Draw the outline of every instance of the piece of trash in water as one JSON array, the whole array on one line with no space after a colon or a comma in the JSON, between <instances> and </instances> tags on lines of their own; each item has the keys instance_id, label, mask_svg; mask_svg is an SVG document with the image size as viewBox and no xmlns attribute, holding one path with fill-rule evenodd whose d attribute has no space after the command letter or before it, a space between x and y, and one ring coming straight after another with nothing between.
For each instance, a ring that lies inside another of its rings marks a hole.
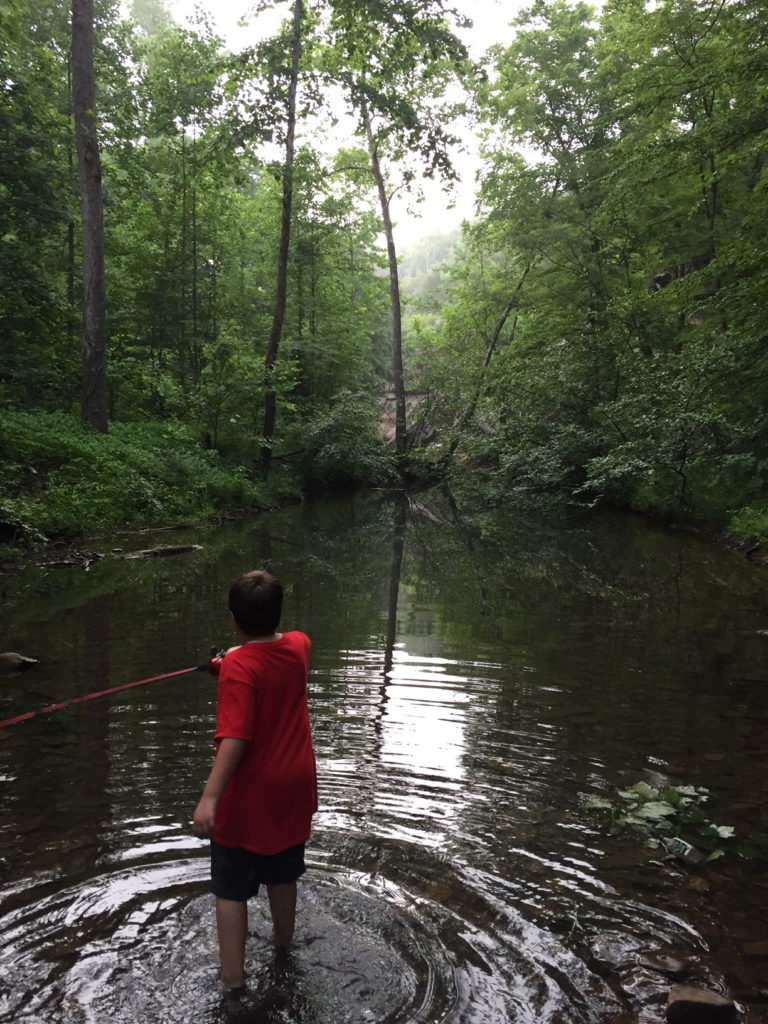
<instances>
[{"instance_id":1,"label":"piece of trash in water","mask_svg":"<svg viewBox=\"0 0 768 1024\"><path fill-rule=\"evenodd\" d=\"M669 853L686 863L693 864L699 864L705 860L705 856L690 844L677 837L672 838L662 838L661 843Z\"/></svg>"}]
</instances>

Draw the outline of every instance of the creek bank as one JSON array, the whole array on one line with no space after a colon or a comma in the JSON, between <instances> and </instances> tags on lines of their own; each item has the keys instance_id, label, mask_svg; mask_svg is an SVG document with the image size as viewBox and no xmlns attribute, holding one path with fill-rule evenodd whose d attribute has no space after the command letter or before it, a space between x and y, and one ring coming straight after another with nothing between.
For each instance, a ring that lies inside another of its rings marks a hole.
<instances>
[{"instance_id":1,"label":"creek bank","mask_svg":"<svg viewBox=\"0 0 768 1024\"><path fill-rule=\"evenodd\" d=\"M640 516L658 527L696 537L711 545L725 549L741 555L755 566L768 566L768 544L764 544L754 536L745 536L708 526L674 519L666 516L655 515L651 512L637 511L625 506L613 510Z\"/></svg>"},{"instance_id":2,"label":"creek bank","mask_svg":"<svg viewBox=\"0 0 768 1024\"><path fill-rule=\"evenodd\" d=\"M656 514L652 512L635 510L627 506L614 507L614 511L625 512L645 518L655 526L696 537L712 545L740 554L748 561L757 566L768 566L768 544L764 544L756 537L736 534L723 529Z\"/></svg>"},{"instance_id":3,"label":"creek bank","mask_svg":"<svg viewBox=\"0 0 768 1024\"><path fill-rule=\"evenodd\" d=\"M201 550L203 546L198 544L185 544L187 545L162 546L125 552L121 549L115 548L104 554L96 551L71 549L64 556L42 561L32 561L6 566L0 566L0 574L12 574L20 572L29 567L53 570L75 568L87 570L94 564L107 558L126 560L136 560L179 555Z\"/></svg>"},{"instance_id":4,"label":"creek bank","mask_svg":"<svg viewBox=\"0 0 768 1024\"><path fill-rule=\"evenodd\" d=\"M525 486L513 487L503 495L477 487L473 479L473 465L468 463L460 467L463 477L452 476L444 471L436 481L426 471L422 479L422 486L414 485L413 490L423 490L425 481L429 490L441 486L450 488L458 501L472 511L473 515L511 506L518 507L523 514L535 518L551 519L566 525L606 513L638 517L656 528L695 537L711 545L737 553L757 567L768 566L768 541L762 541L755 534L739 534L718 526L650 509L637 509L625 502L597 501L593 506L573 503L563 494L538 492Z\"/></svg>"},{"instance_id":5,"label":"creek bank","mask_svg":"<svg viewBox=\"0 0 768 1024\"><path fill-rule=\"evenodd\" d=\"M745 538L726 533L715 534L715 539L721 546L744 555L747 560L756 565L763 566L768 565L768 548L754 537Z\"/></svg>"},{"instance_id":6,"label":"creek bank","mask_svg":"<svg viewBox=\"0 0 768 1024\"><path fill-rule=\"evenodd\" d=\"M76 546L76 542L54 538L37 545L36 551L10 558L4 562L0 561L0 575L19 575L29 568L50 570L69 569L82 569L86 571L95 563L109 556L126 558L157 557L158 554L124 553L123 549L111 548L105 553L93 549ZM188 521L172 525L143 526L134 529L114 530L115 535L124 536L165 534L199 528L208 525L221 525L226 522L236 522L248 515L254 515L301 503L305 499L301 496L291 495L271 505L260 504L247 508L237 508L222 510L193 522ZM186 550L169 550L165 553L183 554ZM143 550L161 552L161 547ZM99 538L92 538L91 543L95 542Z\"/></svg>"},{"instance_id":7,"label":"creek bank","mask_svg":"<svg viewBox=\"0 0 768 1024\"><path fill-rule=\"evenodd\" d=\"M599 507L604 511L617 512L639 517L660 528L697 537L709 544L738 553L755 566L768 566L768 547L754 537L746 537L720 530L628 508L605 505ZM73 568L87 569L105 555L90 549L80 549L62 539L51 538L38 545L36 553L14 555L5 562L0 561L0 575L17 575L28 568L56 569ZM320 496L324 492L310 493L303 495L292 494L270 504L258 504L244 508L223 509L195 521L166 525L145 525L134 529L114 530L123 536L168 533L191 529L207 525L221 525L228 522L237 522L246 516L283 508ZM406 490L412 495L445 488L435 481L414 478ZM475 508L481 513L502 505L502 501L493 501ZM578 508L578 518L599 515L600 510ZM540 511L543 517L553 514L551 508ZM475 520L468 518L466 523L476 529ZM372 486L371 490L392 490Z\"/></svg>"}]
</instances>

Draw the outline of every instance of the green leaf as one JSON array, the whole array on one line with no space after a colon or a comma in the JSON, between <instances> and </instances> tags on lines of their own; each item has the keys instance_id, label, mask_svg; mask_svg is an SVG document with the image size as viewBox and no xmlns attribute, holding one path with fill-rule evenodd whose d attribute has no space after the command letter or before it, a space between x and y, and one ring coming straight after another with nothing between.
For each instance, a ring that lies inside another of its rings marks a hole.
<instances>
[{"instance_id":1,"label":"green leaf","mask_svg":"<svg viewBox=\"0 0 768 1024\"><path fill-rule=\"evenodd\" d=\"M709 825L709 830L717 834L721 839L726 839L734 837L736 831L734 826L719 826L712 824Z\"/></svg>"},{"instance_id":2,"label":"green leaf","mask_svg":"<svg viewBox=\"0 0 768 1024\"><path fill-rule=\"evenodd\" d=\"M675 808L666 802L660 801L650 801L642 805L634 811L634 814L644 819L653 820L659 820L675 814Z\"/></svg>"},{"instance_id":3,"label":"green leaf","mask_svg":"<svg viewBox=\"0 0 768 1024\"><path fill-rule=\"evenodd\" d=\"M657 799L659 795L659 791L655 788L644 782L638 782L632 786L626 791L620 793L623 797L626 792L628 799L634 799L639 797L642 800L653 800Z\"/></svg>"}]
</instances>

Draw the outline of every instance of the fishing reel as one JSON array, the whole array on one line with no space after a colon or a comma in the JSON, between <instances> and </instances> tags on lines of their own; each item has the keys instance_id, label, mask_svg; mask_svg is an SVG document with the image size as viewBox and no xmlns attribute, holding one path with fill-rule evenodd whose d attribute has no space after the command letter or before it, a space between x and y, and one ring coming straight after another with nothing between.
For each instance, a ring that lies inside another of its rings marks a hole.
<instances>
[{"instance_id":1,"label":"fishing reel","mask_svg":"<svg viewBox=\"0 0 768 1024\"><path fill-rule=\"evenodd\" d=\"M208 661L198 666L199 671L206 671L211 675L218 677L225 652L216 647L212 647Z\"/></svg>"}]
</instances>

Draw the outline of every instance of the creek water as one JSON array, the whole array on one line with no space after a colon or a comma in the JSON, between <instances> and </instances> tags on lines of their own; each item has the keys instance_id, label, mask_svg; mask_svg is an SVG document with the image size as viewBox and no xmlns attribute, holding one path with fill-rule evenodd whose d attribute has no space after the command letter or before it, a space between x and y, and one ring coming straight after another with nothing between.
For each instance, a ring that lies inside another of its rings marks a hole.
<instances>
[{"instance_id":1,"label":"creek water","mask_svg":"<svg viewBox=\"0 0 768 1024\"><path fill-rule=\"evenodd\" d=\"M190 834L189 821L212 759L216 680L200 672L40 715L0 732L0 1022L290 1022L306 1024L593 1024L661 1021L669 986L681 982L734 993L744 1023L768 1022L768 889L764 863L731 852L695 869L666 857L642 829L621 829L588 805L594 796L616 803L618 790L642 781L707 787L707 816L744 838L768 832L768 632L765 573L739 556L628 516L604 516L550 528L497 510L467 520L448 496L356 496L305 504L215 528L109 539L106 548L197 542L203 549L182 556L130 562L107 557L89 570L33 570L0 578L1 646L41 658L35 671L0 682L0 719L103 688L195 665L215 646L233 643L225 605L229 582L246 569L270 566L286 584L283 628L303 628L314 640L311 704L321 798L302 882L295 951L287 964L274 963L263 899L252 901L248 945L249 992L237 1002L217 992L212 898L207 891L207 846Z\"/></svg>"}]
</instances>

